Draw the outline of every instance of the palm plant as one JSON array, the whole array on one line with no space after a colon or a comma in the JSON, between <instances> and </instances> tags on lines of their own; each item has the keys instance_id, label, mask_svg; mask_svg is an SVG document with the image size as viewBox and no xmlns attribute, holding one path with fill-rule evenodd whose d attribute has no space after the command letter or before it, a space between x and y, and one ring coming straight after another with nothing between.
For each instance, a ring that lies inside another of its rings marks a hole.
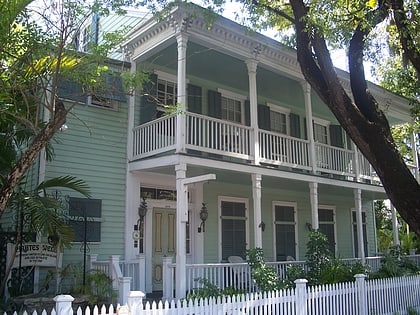
<instances>
[{"instance_id":1,"label":"palm plant","mask_svg":"<svg viewBox=\"0 0 420 315\"><path fill-rule=\"evenodd\" d=\"M36 233L41 236L47 236L50 243L55 246L61 251L65 247L69 247L73 239L73 230L67 223L67 218L63 211L65 206L57 194L52 194L48 192L58 188L65 189L77 192L87 197L91 197L88 186L84 181L78 179L73 176L62 176L43 181L32 190L26 192L23 188L25 183L20 184L12 197L9 208L15 215L16 219L16 244L21 244L24 229ZM3 292L8 276L10 273L15 259L18 246L15 246L9 264L6 269L5 276L2 280L0 286L0 292Z\"/></svg>"}]
</instances>

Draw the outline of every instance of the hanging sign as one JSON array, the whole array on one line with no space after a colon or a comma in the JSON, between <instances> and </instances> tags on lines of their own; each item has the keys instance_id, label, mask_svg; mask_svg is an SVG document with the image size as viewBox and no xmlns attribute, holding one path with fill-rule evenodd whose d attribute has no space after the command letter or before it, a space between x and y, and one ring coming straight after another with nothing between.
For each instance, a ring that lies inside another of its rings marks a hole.
<instances>
[{"instance_id":1,"label":"hanging sign","mask_svg":"<svg viewBox=\"0 0 420 315\"><path fill-rule=\"evenodd\" d=\"M21 252L19 247L17 250L13 265L13 268L17 268L20 266L25 267L29 266L46 267L56 267L57 261L57 251L55 246L45 243L32 242L30 243L22 243Z\"/></svg>"}]
</instances>

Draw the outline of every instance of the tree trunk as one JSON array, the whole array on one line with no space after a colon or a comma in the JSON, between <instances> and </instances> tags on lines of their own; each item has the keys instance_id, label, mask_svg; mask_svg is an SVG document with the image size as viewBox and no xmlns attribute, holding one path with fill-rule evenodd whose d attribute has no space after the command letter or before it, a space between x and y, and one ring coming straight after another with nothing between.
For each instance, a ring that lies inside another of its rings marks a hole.
<instances>
[{"instance_id":1,"label":"tree trunk","mask_svg":"<svg viewBox=\"0 0 420 315\"><path fill-rule=\"evenodd\" d=\"M401 216L416 234L420 236L420 186L404 162L393 141L388 123L382 111L378 108L377 103L367 89L362 62L364 33L354 32L355 39L353 55L349 53L350 75L352 91L355 102L348 96L336 73L324 38L315 30L310 28L305 22L307 8L302 0L292 0L291 3L295 18L297 42L297 55L304 77L330 109L362 153L368 160L377 173L389 198Z\"/></svg>"},{"instance_id":2,"label":"tree trunk","mask_svg":"<svg viewBox=\"0 0 420 315\"><path fill-rule=\"evenodd\" d=\"M16 186L25 174L39 153L52 138L65 122L67 113L61 100L57 104L56 109L51 119L40 132L36 135L34 139L5 179L0 191L0 218L1 218L13 193Z\"/></svg>"}]
</instances>

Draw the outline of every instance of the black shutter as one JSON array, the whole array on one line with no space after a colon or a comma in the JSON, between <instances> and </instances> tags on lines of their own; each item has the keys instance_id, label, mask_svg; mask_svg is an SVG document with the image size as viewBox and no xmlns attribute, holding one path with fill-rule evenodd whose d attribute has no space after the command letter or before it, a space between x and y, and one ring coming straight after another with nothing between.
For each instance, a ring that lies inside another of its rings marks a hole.
<instances>
[{"instance_id":1,"label":"black shutter","mask_svg":"<svg viewBox=\"0 0 420 315\"><path fill-rule=\"evenodd\" d=\"M57 89L57 94L59 98L67 100L70 100L82 103L86 103L87 97L84 92L81 84L78 83L73 80L69 79L63 79L58 82Z\"/></svg>"},{"instance_id":2,"label":"black shutter","mask_svg":"<svg viewBox=\"0 0 420 315\"><path fill-rule=\"evenodd\" d=\"M156 109L157 87L157 75L153 73L149 75L149 80L144 84L142 93L140 101L140 124L150 121L156 118Z\"/></svg>"},{"instance_id":3,"label":"black shutter","mask_svg":"<svg viewBox=\"0 0 420 315\"><path fill-rule=\"evenodd\" d=\"M301 136L300 123L300 119L299 115L292 113L290 115L290 135L293 137L300 138Z\"/></svg>"},{"instance_id":4,"label":"black shutter","mask_svg":"<svg viewBox=\"0 0 420 315\"><path fill-rule=\"evenodd\" d=\"M222 118L221 103L221 93L212 90L208 90L208 113L210 117L218 118Z\"/></svg>"},{"instance_id":5,"label":"black shutter","mask_svg":"<svg viewBox=\"0 0 420 315\"><path fill-rule=\"evenodd\" d=\"M270 107L266 105L260 104L258 104L258 124L259 128L265 130L269 131L271 130L270 111Z\"/></svg>"},{"instance_id":6,"label":"black shutter","mask_svg":"<svg viewBox=\"0 0 420 315\"><path fill-rule=\"evenodd\" d=\"M340 125L330 125L330 141L331 145L337 147L344 148L343 137L342 129Z\"/></svg>"},{"instance_id":7,"label":"black shutter","mask_svg":"<svg viewBox=\"0 0 420 315\"><path fill-rule=\"evenodd\" d=\"M188 92L188 101L187 99L188 105L188 111L195 113L201 114L202 112L202 87L191 84L188 84L187 90Z\"/></svg>"},{"instance_id":8,"label":"black shutter","mask_svg":"<svg viewBox=\"0 0 420 315\"><path fill-rule=\"evenodd\" d=\"M104 79L105 83L105 87L106 91L105 91L104 95L98 95L105 98L115 100L121 102L126 102L126 96L123 87L121 74L114 72L114 73L110 73L106 75Z\"/></svg>"},{"instance_id":9,"label":"black shutter","mask_svg":"<svg viewBox=\"0 0 420 315\"><path fill-rule=\"evenodd\" d=\"M245 118L245 124L246 126L250 126L251 125L250 108L250 102L249 100L245 100L244 104Z\"/></svg>"}]
</instances>

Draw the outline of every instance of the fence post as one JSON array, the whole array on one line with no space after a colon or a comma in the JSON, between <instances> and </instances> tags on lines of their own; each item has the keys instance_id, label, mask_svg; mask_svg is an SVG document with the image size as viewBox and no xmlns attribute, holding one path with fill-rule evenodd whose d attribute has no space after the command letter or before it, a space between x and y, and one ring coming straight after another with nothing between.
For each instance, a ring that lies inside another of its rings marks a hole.
<instances>
[{"instance_id":1,"label":"fence post","mask_svg":"<svg viewBox=\"0 0 420 315\"><path fill-rule=\"evenodd\" d=\"M112 280L112 284L114 289L117 290L119 289L118 279L119 275L116 272L114 266L119 266L119 255L113 255L109 256L109 276Z\"/></svg>"},{"instance_id":2,"label":"fence post","mask_svg":"<svg viewBox=\"0 0 420 315\"><path fill-rule=\"evenodd\" d=\"M145 290L146 292L146 272L145 255L143 254L138 254L137 257L139 265L139 287L138 289L144 292Z\"/></svg>"},{"instance_id":3,"label":"fence post","mask_svg":"<svg viewBox=\"0 0 420 315\"><path fill-rule=\"evenodd\" d=\"M306 287L308 280L304 279L297 279L293 282L296 284L295 294L296 292L296 315L306 315L307 313L307 292Z\"/></svg>"},{"instance_id":4,"label":"fence post","mask_svg":"<svg viewBox=\"0 0 420 315\"><path fill-rule=\"evenodd\" d=\"M128 307L130 311L131 314L138 314L143 308L142 302L145 295L146 294L141 291L130 291L127 301Z\"/></svg>"},{"instance_id":5,"label":"fence post","mask_svg":"<svg viewBox=\"0 0 420 315\"><path fill-rule=\"evenodd\" d=\"M97 256L99 255L95 254L89 254L89 269L87 270L91 270L94 269L93 265L95 264L93 263L97 261Z\"/></svg>"},{"instance_id":6,"label":"fence post","mask_svg":"<svg viewBox=\"0 0 420 315\"><path fill-rule=\"evenodd\" d=\"M56 311L56 315L73 315L72 303L75 299L70 295L59 295L53 298L56 303L55 309Z\"/></svg>"},{"instance_id":7,"label":"fence post","mask_svg":"<svg viewBox=\"0 0 420 315\"><path fill-rule=\"evenodd\" d=\"M366 283L365 281L366 275L362 274L357 274L353 277L355 277L356 281L358 309L359 313L358 314L362 315L367 314L367 302L366 287Z\"/></svg>"},{"instance_id":8,"label":"fence post","mask_svg":"<svg viewBox=\"0 0 420 315\"><path fill-rule=\"evenodd\" d=\"M163 294L162 299L168 301L172 300L173 296L173 275L172 270L169 265L172 264L172 257L163 257L162 259L163 271L162 273L163 277Z\"/></svg>"},{"instance_id":9,"label":"fence post","mask_svg":"<svg viewBox=\"0 0 420 315\"><path fill-rule=\"evenodd\" d=\"M124 305L127 303L128 297L130 291L131 281L131 277L120 277L119 280L119 301L120 305Z\"/></svg>"}]
</instances>

